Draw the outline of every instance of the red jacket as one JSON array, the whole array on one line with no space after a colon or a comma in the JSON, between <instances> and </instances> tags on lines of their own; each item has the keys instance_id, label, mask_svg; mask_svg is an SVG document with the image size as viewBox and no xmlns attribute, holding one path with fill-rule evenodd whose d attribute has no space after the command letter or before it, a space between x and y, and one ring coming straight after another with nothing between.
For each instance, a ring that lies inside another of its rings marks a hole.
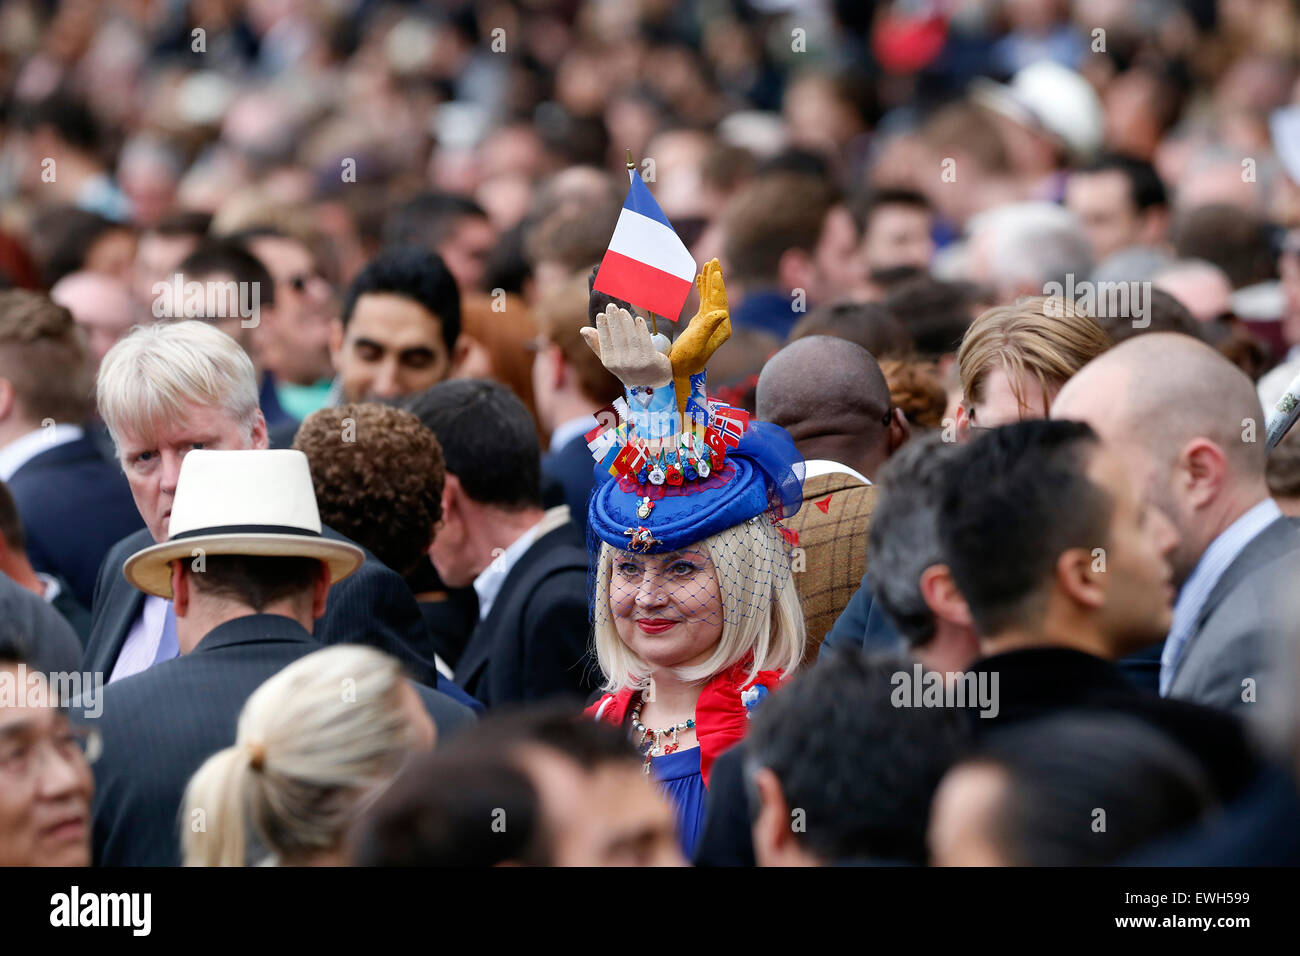
<instances>
[{"instance_id":1,"label":"red jacket","mask_svg":"<svg viewBox=\"0 0 1300 956\"><path fill-rule=\"evenodd\" d=\"M749 712L764 696L777 688L784 678L781 670L759 671L752 683L744 683L751 660L746 658L715 676L702 689L696 705L695 730L700 749L700 768L704 785L708 786L713 762L725 751L744 737L748 728ZM641 692L625 688L615 694L606 694L586 709L585 714L620 727L626 718L634 696ZM749 690L752 701L747 704L740 695Z\"/></svg>"}]
</instances>

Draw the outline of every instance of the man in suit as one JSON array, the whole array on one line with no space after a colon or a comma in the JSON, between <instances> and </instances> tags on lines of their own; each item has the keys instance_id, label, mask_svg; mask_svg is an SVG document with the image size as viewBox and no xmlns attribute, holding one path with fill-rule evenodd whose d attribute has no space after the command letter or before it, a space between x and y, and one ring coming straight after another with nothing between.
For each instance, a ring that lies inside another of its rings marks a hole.
<instances>
[{"instance_id":1,"label":"man in suit","mask_svg":"<svg viewBox=\"0 0 1300 956\"><path fill-rule=\"evenodd\" d=\"M1071 709L1106 709L1134 715L1177 741L1199 759L1220 799L1230 799L1252 780L1259 767L1239 721L1212 708L1158 697L1130 685L1113 662L1167 630L1174 596L1169 558L1178 540L1171 524L1139 490L1139 480L1087 425L1081 422L1036 420L999 427L962 447L953 462L939 511L939 529L944 555L980 635L982 655L961 680L980 700L968 710L977 738L1015 724ZM919 699L920 688L912 688L911 700Z\"/></svg>"},{"instance_id":2,"label":"man in suit","mask_svg":"<svg viewBox=\"0 0 1300 956\"><path fill-rule=\"evenodd\" d=\"M867 565L867 534L877 494L870 481L879 467L906 441L910 430L901 410L892 406L888 386L876 360L861 345L830 336L811 336L792 342L767 361L757 383L756 417L787 429L806 461L803 506L786 525L798 535L796 546L802 550L803 567L795 556L795 584L804 607L808 634L804 663L815 660L822 640L857 589Z\"/></svg>"},{"instance_id":3,"label":"man in suit","mask_svg":"<svg viewBox=\"0 0 1300 956\"><path fill-rule=\"evenodd\" d=\"M622 395L622 385L583 341L580 331L584 324L596 326L596 317L612 299L603 293L591 293L579 278L549 294L539 305L535 314L541 333L537 342L533 368L533 387L538 419L544 431L550 434L549 450L541 459L542 476L562 489L562 499L576 525L585 527L587 503L595 481L592 456L585 435L597 425L596 413ZM594 281L594 270L588 282Z\"/></svg>"},{"instance_id":4,"label":"man in suit","mask_svg":"<svg viewBox=\"0 0 1300 956\"><path fill-rule=\"evenodd\" d=\"M151 542L166 541L181 462L190 449L267 449L266 425L258 406L256 378L251 360L230 337L203 322L188 321L137 328L109 352L101 366L97 387L101 413L112 434L136 504L147 528L118 542L104 559L95 589L90 640L84 660L86 670L104 673L110 683L177 656L174 609L168 600L133 589L121 575L126 558ZM361 570L331 591L329 605L315 635L321 643L356 642L373 645L401 660L413 678L435 687L437 679L430 639L412 595L398 576L369 555ZM321 530L326 537L341 538L327 526Z\"/></svg>"},{"instance_id":5,"label":"man in suit","mask_svg":"<svg viewBox=\"0 0 1300 956\"><path fill-rule=\"evenodd\" d=\"M78 670L81 650L76 634L69 623L45 601L0 572L0 636L8 639L15 643L32 669L45 673L58 672L72 673Z\"/></svg>"},{"instance_id":6,"label":"man in suit","mask_svg":"<svg viewBox=\"0 0 1300 956\"><path fill-rule=\"evenodd\" d=\"M1160 694L1238 710L1289 692L1275 672L1275 652L1295 639L1294 624L1276 603L1300 574L1300 527L1295 519L1286 518L1269 495L1265 477L1264 413L1248 377L1209 346L1183 335L1164 333L1135 337L1088 364L1061 390L1051 410L1054 418L1087 420L1144 482L1144 494L1173 522L1180 539L1171 556L1178 596L1161 659Z\"/></svg>"},{"instance_id":7,"label":"man in suit","mask_svg":"<svg viewBox=\"0 0 1300 956\"><path fill-rule=\"evenodd\" d=\"M70 311L31 291L0 292L0 479L8 483L27 533L27 552L35 570L65 579L78 602L87 608L92 600L97 569L113 542L141 527L140 517L131 502L130 491L119 470L103 459L84 427L89 411L90 378L88 357Z\"/></svg>"},{"instance_id":8,"label":"man in suit","mask_svg":"<svg viewBox=\"0 0 1300 956\"><path fill-rule=\"evenodd\" d=\"M451 588L473 585L479 600L479 620L454 672L458 684L489 707L560 696L585 699L598 685L598 668L590 652L587 595L587 554L581 535L563 505L545 511L541 508L538 446L533 421L521 401L502 385L482 380L465 379L439 383L415 398L408 407L439 439L447 465L442 504L443 522L429 551L439 575Z\"/></svg>"},{"instance_id":9,"label":"man in suit","mask_svg":"<svg viewBox=\"0 0 1300 956\"><path fill-rule=\"evenodd\" d=\"M321 647L312 636L313 623L324 614L331 585L353 573L365 560L360 547L322 534L307 459L298 451L198 451L187 455L177 483L170 539L132 554L122 571L133 587L173 602L179 656L105 687L97 726L103 749L95 764L94 849L98 866L179 864L178 826L194 822L176 820L187 782L207 757L234 742L239 715L250 693L283 667ZM441 735L452 733L473 719L466 708L432 689L416 687Z\"/></svg>"},{"instance_id":10,"label":"man in suit","mask_svg":"<svg viewBox=\"0 0 1300 956\"><path fill-rule=\"evenodd\" d=\"M0 481L0 571L22 587L43 599L71 625L82 645L88 640L90 629L90 612L77 601L66 581L56 576L35 571L26 552L25 532L12 496L4 483Z\"/></svg>"}]
</instances>

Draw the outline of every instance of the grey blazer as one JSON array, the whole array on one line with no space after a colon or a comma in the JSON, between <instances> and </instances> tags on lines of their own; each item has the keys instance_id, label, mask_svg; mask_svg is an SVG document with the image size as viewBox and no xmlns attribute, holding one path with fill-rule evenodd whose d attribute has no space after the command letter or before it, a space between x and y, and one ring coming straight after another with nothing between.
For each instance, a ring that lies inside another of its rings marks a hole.
<instances>
[{"instance_id":1,"label":"grey blazer","mask_svg":"<svg viewBox=\"0 0 1300 956\"><path fill-rule=\"evenodd\" d=\"M1300 519L1281 517L1269 525L1248 544L1226 570L1208 596L1176 667L1168 695L1224 709L1251 711L1270 705L1273 697L1285 692L1280 667L1282 648L1300 638L1300 622L1286 612L1288 592L1300 586ZM1244 699L1253 695L1255 702Z\"/></svg>"}]
</instances>

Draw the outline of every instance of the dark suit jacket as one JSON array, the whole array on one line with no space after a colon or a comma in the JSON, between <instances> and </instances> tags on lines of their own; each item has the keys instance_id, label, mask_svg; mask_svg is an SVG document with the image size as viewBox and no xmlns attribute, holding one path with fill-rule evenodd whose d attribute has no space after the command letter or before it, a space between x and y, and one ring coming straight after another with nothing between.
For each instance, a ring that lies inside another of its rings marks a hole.
<instances>
[{"instance_id":1,"label":"dark suit jacket","mask_svg":"<svg viewBox=\"0 0 1300 956\"><path fill-rule=\"evenodd\" d=\"M84 649L89 637L92 623L90 613L76 598L66 581L56 576L56 580L60 589L56 597L49 603L72 627Z\"/></svg>"},{"instance_id":2,"label":"dark suit jacket","mask_svg":"<svg viewBox=\"0 0 1300 956\"><path fill-rule=\"evenodd\" d=\"M92 438L85 436L36 455L15 472L8 483L26 532L27 552L35 570L62 577L70 586L80 605L90 607L93 598L97 572L107 552L120 539L144 527L129 487L120 467L103 459Z\"/></svg>"},{"instance_id":3,"label":"dark suit jacket","mask_svg":"<svg viewBox=\"0 0 1300 956\"><path fill-rule=\"evenodd\" d=\"M190 778L210 755L234 743L239 714L251 693L282 668L321 647L306 630L289 618L275 615L251 615L219 625L191 652L104 687L101 715L86 722L101 733L103 751L93 765L96 784L93 808L94 863L101 866L150 865L170 866L180 864L179 819L184 790ZM425 687L421 695L443 739L474 719L464 707Z\"/></svg>"},{"instance_id":4,"label":"dark suit jacket","mask_svg":"<svg viewBox=\"0 0 1300 956\"><path fill-rule=\"evenodd\" d=\"M870 570L862 578L861 584L821 645L818 662L832 659L834 650L844 647L850 647L867 652L892 651L911 654L910 649L879 601L875 601ZM1158 643L1119 660L1117 665L1124 676L1135 688L1155 694L1158 690L1159 667L1163 643Z\"/></svg>"},{"instance_id":5,"label":"dark suit jacket","mask_svg":"<svg viewBox=\"0 0 1300 956\"><path fill-rule=\"evenodd\" d=\"M47 602L0 572L0 636L16 642L30 670L45 672L77 672L80 656L80 644L72 626Z\"/></svg>"},{"instance_id":6,"label":"dark suit jacket","mask_svg":"<svg viewBox=\"0 0 1300 956\"><path fill-rule=\"evenodd\" d=\"M1034 647L997 654L975 661L968 670L977 674L986 673L998 675L996 717L981 717L977 709L971 709L971 722L977 739L1006 726L1071 710L1102 710L1130 715L1165 733L1200 762L1221 801L1231 800L1255 779L1262 766L1238 718L1220 711L1188 702L1167 699L1135 689L1114 663L1084 652L1061 647Z\"/></svg>"},{"instance_id":7,"label":"dark suit jacket","mask_svg":"<svg viewBox=\"0 0 1300 956\"><path fill-rule=\"evenodd\" d=\"M599 669L590 650L587 592L587 553L579 531L568 521L533 542L509 571L488 615L475 629L455 671L456 682L490 708L498 705L564 696L584 700L599 684Z\"/></svg>"},{"instance_id":8,"label":"dark suit jacket","mask_svg":"<svg viewBox=\"0 0 1300 956\"><path fill-rule=\"evenodd\" d=\"M557 502L569 505L571 518L578 527L585 527L589 498L595 483L594 462L584 435L579 435L557 449L552 449L542 456L541 465L543 478L553 480L562 489L562 500Z\"/></svg>"},{"instance_id":9,"label":"dark suit jacket","mask_svg":"<svg viewBox=\"0 0 1300 956\"><path fill-rule=\"evenodd\" d=\"M1284 649L1295 637L1297 626L1292 614L1284 612L1282 605L1300 579L1300 520L1281 516L1259 533L1225 570L1207 598L1176 665L1168 696L1240 712L1294 693L1294 685L1288 687L1285 661L1280 658ZM1255 681L1255 702L1243 700L1244 680Z\"/></svg>"},{"instance_id":10,"label":"dark suit jacket","mask_svg":"<svg viewBox=\"0 0 1300 956\"><path fill-rule=\"evenodd\" d=\"M434 688L438 683L432 644L415 599L400 577L367 551L364 563L354 574L331 587L324 616L315 624L314 635L321 644L356 643L375 647L399 658L411 678ZM131 628L141 612L145 595L126 581L121 569L129 556L154 542L147 529L119 541L105 558L95 590L91 637L83 659L85 671L102 672L108 680ZM348 540L326 526L322 534L337 540Z\"/></svg>"}]
</instances>

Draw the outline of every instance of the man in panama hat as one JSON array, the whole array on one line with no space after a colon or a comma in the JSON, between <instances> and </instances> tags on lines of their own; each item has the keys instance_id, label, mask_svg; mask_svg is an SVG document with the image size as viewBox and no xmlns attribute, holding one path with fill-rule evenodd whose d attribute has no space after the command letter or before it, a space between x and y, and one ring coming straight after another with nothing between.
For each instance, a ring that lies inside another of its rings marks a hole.
<instances>
[{"instance_id":1,"label":"man in panama hat","mask_svg":"<svg viewBox=\"0 0 1300 956\"><path fill-rule=\"evenodd\" d=\"M233 743L239 713L252 691L284 666L321 647L312 635L314 622L323 615L330 586L356 571L365 558L360 546L323 536L306 455L290 450L191 450L181 466L166 541L144 548L127 559L122 572L136 589L173 601L179 655L105 687L101 717L93 722L102 739L102 752L95 764L94 855L99 865L178 865L180 825L203 826L203 820L176 820L187 781L209 755ZM415 685L442 738L473 718L467 709L437 691Z\"/></svg>"}]
</instances>

